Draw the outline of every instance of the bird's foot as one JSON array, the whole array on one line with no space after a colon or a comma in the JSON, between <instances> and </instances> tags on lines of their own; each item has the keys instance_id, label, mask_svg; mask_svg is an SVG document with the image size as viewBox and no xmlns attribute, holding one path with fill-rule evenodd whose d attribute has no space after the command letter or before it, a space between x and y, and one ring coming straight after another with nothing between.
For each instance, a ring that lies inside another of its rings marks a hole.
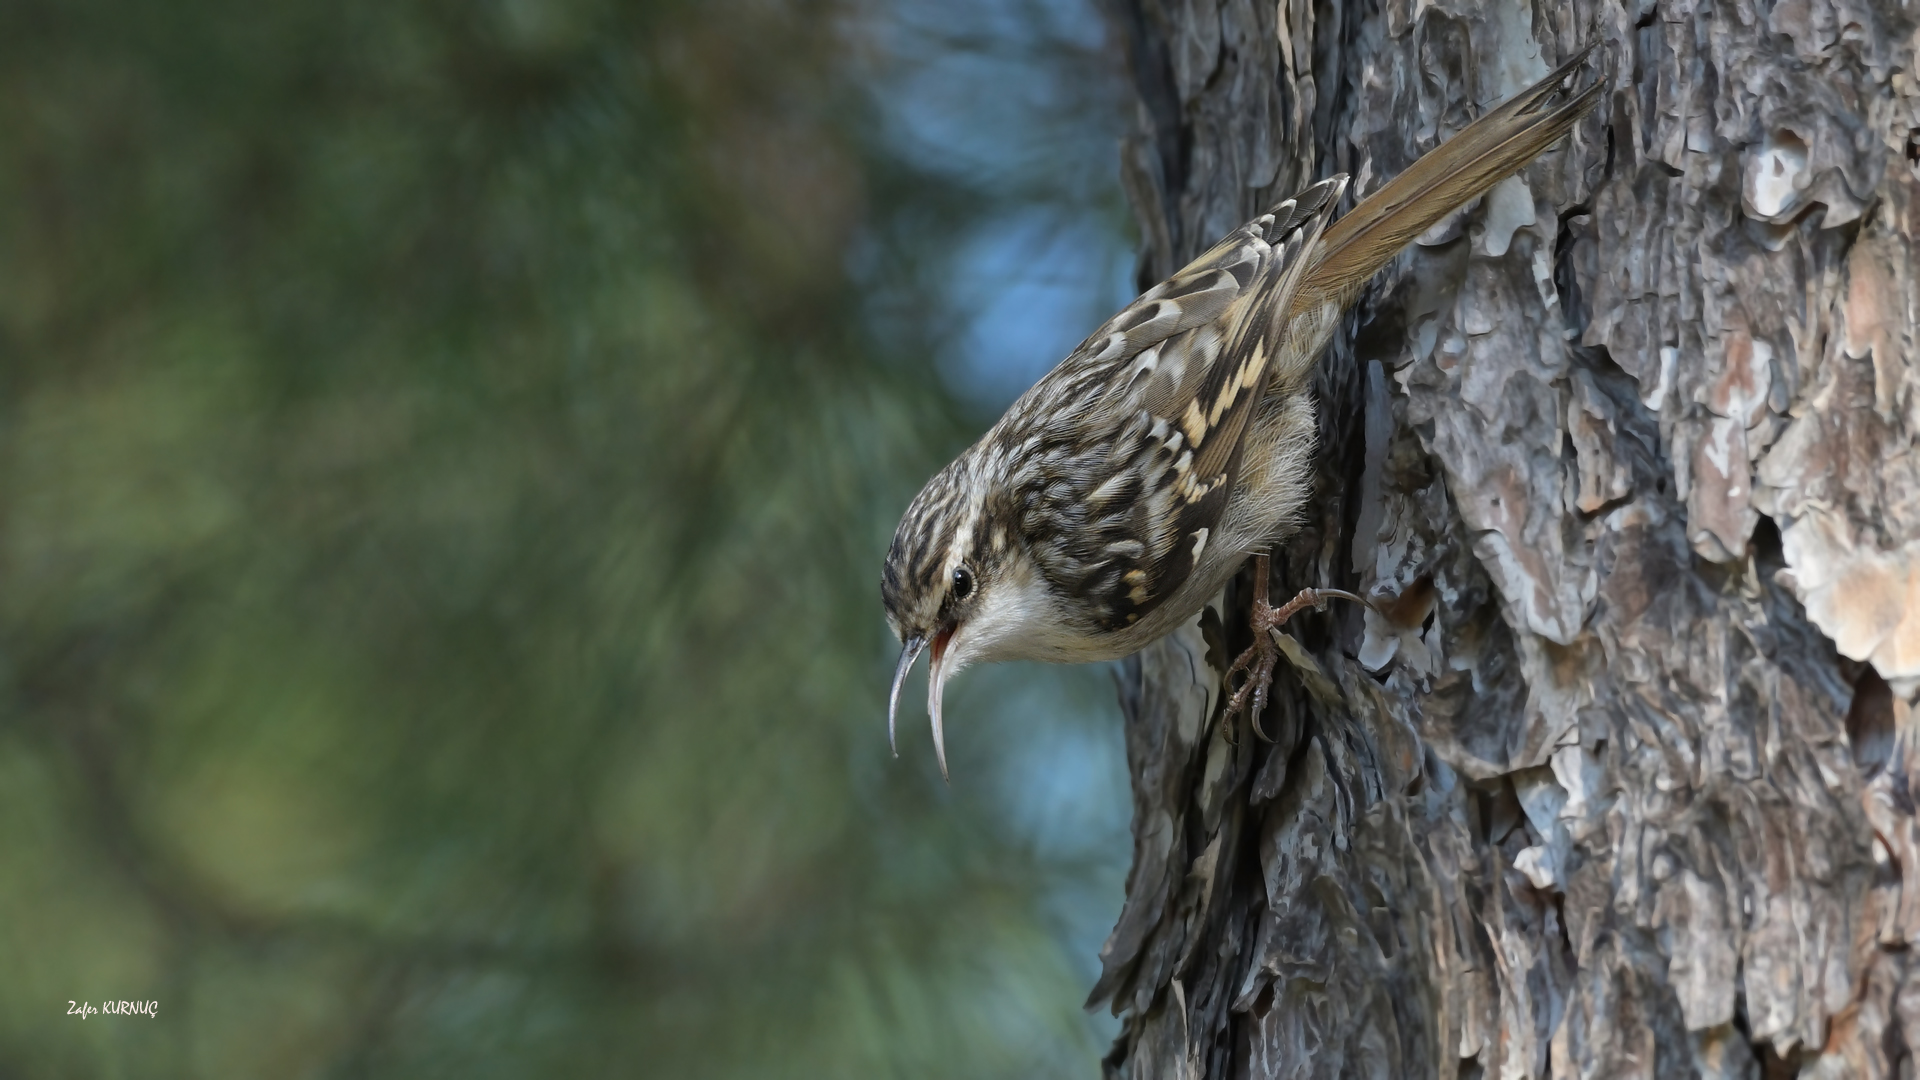
<instances>
[{"instance_id":1,"label":"bird's foot","mask_svg":"<svg viewBox=\"0 0 1920 1080\"><path fill-rule=\"evenodd\" d=\"M1251 698L1250 724L1256 735L1263 741L1271 741L1260 726L1260 717L1266 705L1274 668L1278 658L1278 648L1264 631L1256 631L1255 642L1236 659L1226 675L1230 686L1236 673L1246 672L1247 678L1229 700L1223 719L1232 717L1247 708ZM1269 607L1263 602L1257 602L1258 607Z\"/></svg>"},{"instance_id":2,"label":"bird's foot","mask_svg":"<svg viewBox=\"0 0 1920 1080\"><path fill-rule=\"evenodd\" d=\"M1338 589L1304 589L1285 604L1275 607L1267 600L1268 556L1256 556L1255 589L1249 620L1254 639L1252 644L1236 658L1225 675L1230 687L1235 675L1245 671L1247 678L1229 699L1223 719L1247 710L1251 728L1262 741L1271 741L1260 726L1260 718L1267 703L1274 669L1281 653L1273 635L1294 615L1307 607L1322 611L1328 599L1347 599L1367 605L1368 601L1358 595Z\"/></svg>"}]
</instances>

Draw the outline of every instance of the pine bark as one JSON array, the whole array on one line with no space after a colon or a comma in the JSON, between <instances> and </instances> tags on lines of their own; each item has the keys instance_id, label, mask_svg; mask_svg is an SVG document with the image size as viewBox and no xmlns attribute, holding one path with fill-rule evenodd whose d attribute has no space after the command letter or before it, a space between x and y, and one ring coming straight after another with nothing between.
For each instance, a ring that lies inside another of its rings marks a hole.
<instances>
[{"instance_id":1,"label":"pine bark","mask_svg":"<svg viewBox=\"0 0 1920 1080\"><path fill-rule=\"evenodd\" d=\"M1220 719L1224 667L1248 642L1246 573L1197 622L1127 662L1120 675L1134 793L1134 867L1093 998L1124 1017L1109 1077L1912 1077L1920 1018L1920 836L1909 779L1920 767L1912 698L1920 683L1920 392L1914 247L1920 131L1914 11L1895 0L1639 0L1527 5L1489 0L1116 0L1140 109L1122 169L1145 236L1141 283L1159 280L1246 218L1313 179L1344 170L1362 195L1585 43L1600 41L1612 90L1569 142L1431 233L1377 281L1320 367L1318 486L1304 529L1275 555L1276 599L1313 584L1379 597L1380 614L1345 605L1294 621L1262 733Z\"/></svg>"}]
</instances>

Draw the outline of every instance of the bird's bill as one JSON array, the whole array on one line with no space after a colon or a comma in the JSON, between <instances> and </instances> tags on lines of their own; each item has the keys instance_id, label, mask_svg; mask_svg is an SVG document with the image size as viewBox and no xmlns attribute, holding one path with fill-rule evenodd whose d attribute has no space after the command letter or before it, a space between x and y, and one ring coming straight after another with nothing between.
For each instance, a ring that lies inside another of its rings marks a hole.
<instances>
[{"instance_id":1,"label":"bird's bill","mask_svg":"<svg viewBox=\"0 0 1920 1080\"><path fill-rule=\"evenodd\" d=\"M932 733L936 749L936 754L943 780L950 782L944 746L944 735L942 709L945 682L950 670L946 664L947 649L954 631L949 628L938 632L932 642L932 653L929 676L929 700L928 704Z\"/></svg>"},{"instance_id":2,"label":"bird's bill","mask_svg":"<svg viewBox=\"0 0 1920 1080\"><path fill-rule=\"evenodd\" d=\"M898 757L895 735L898 702L902 685L921 652L929 641L924 635L915 635L905 639L892 683L889 702L888 732L890 749L894 757Z\"/></svg>"}]
</instances>

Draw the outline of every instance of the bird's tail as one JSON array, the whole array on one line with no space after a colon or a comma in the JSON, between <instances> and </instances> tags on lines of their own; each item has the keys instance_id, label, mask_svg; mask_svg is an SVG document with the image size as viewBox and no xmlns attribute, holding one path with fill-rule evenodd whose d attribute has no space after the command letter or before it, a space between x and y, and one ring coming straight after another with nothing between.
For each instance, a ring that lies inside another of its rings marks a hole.
<instances>
[{"instance_id":1,"label":"bird's tail","mask_svg":"<svg viewBox=\"0 0 1920 1080\"><path fill-rule=\"evenodd\" d=\"M1423 157L1326 229L1314 263L1306 269L1293 306L1298 310L1309 304L1330 301L1344 307L1382 266L1405 246L1454 211L1526 165L1564 135L1598 100L1607 81L1603 76L1575 93L1561 89L1584 63L1595 46L1589 45L1539 82L1499 106Z\"/></svg>"}]
</instances>

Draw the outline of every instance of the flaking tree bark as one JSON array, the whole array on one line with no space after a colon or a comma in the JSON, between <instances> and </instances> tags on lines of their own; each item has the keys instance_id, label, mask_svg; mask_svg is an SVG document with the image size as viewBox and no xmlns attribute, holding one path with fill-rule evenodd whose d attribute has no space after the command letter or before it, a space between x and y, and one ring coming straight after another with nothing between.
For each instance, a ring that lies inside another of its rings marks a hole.
<instances>
[{"instance_id":1,"label":"flaking tree bark","mask_svg":"<svg viewBox=\"0 0 1920 1080\"><path fill-rule=\"evenodd\" d=\"M1908 778L1920 767L1911 702L1920 680L1920 395L1913 244L1920 137L1914 11L1896 0L1640 0L1524 5L1514 0L1115 0L1140 106L1122 168L1145 235L1141 283L1155 282L1276 198L1338 170L1363 194L1587 41L1602 41L1612 91L1569 142L1434 231L1383 275L1320 366L1318 488L1302 532L1276 555L1274 596L1328 584L1380 598L1379 614L1344 605L1293 622L1263 733L1220 721L1223 669L1248 640L1246 573L1196 623L1129 661L1120 671L1134 796L1134 866L1093 997L1125 1018L1106 1070L1113 1077L1912 1077L1920 1024L1920 831Z\"/></svg>"}]
</instances>

